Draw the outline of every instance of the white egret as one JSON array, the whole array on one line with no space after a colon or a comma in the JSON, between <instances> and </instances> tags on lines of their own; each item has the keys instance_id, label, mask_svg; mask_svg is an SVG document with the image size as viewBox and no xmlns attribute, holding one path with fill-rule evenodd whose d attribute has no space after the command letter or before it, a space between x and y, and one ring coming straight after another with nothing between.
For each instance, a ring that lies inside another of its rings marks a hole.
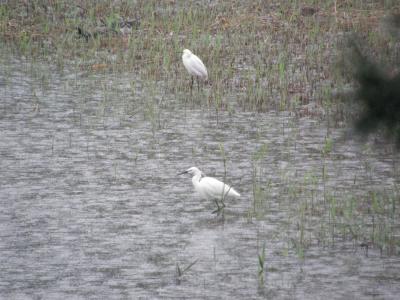
<instances>
[{"instance_id":1,"label":"white egret","mask_svg":"<svg viewBox=\"0 0 400 300\"><path fill-rule=\"evenodd\" d=\"M241 195L230 186L212 177L208 177L197 168L196 167L192 167L178 174L179 175L183 174L188 173L193 176L192 178L192 182L195 189L200 195L204 199L214 199L217 206L218 213L221 209L217 200L221 200L222 206L223 207L225 206L223 200L227 197L233 197L237 198Z\"/></svg>"},{"instance_id":2,"label":"white egret","mask_svg":"<svg viewBox=\"0 0 400 300\"><path fill-rule=\"evenodd\" d=\"M192 76L191 87L192 89L193 83L193 78L194 76L203 80L207 80L208 76L208 74L207 70L205 66L199 57L194 54L189 50L188 49L184 49L183 51L182 60L185 67L189 74Z\"/></svg>"}]
</instances>

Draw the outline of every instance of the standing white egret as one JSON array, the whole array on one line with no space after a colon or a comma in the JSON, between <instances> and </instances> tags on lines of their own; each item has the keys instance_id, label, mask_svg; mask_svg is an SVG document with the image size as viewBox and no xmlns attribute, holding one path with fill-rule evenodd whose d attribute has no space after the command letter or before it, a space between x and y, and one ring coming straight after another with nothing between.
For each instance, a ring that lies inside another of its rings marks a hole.
<instances>
[{"instance_id":1,"label":"standing white egret","mask_svg":"<svg viewBox=\"0 0 400 300\"><path fill-rule=\"evenodd\" d=\"M178 174L179 175L183 174L188 173L193 176L192 178L192 182L195 189L200 195L203 199L214 199L217 206L218 213L221 209L217 200L221 200L222 206L224 208L224 204L223 200L227 197L236 197L236 198L240 197L240 194L228 185L212 177L208 177L203 174L197 167L192 167Z\"/></svg>"},{"instance_id":2,"label":"standing white egret","mask_svg":"<svg viewBox=\"0 0 400 300\"><path fill-rule=\"evenodd\" d=\"M184 49L183 51L182 60L185 67L188 72L192 77L191 86L192 89L193 85L193 77L195 76L203 80L207 80L208 76L208 74L207 70L205 66L199 57L194 54L189 50L188 49Z\"/></svg>"}]
</instances>

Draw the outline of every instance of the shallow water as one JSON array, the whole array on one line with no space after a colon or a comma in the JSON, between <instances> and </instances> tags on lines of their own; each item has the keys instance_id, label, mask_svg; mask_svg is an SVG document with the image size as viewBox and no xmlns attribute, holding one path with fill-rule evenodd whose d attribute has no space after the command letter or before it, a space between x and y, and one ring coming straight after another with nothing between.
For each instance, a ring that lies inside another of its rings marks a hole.
<instances>
[{"instance_id":1,"label":"shallow water","mask_svg":"<svg viewBox=\"0 0 400 300\"><path fill-rule=\"evenodd\" d=\"M400 291L400 265L398 248L390 256L372 246L367 254L358 241L337 238L322 240L306 227L308 245L303 255L299 255L292 243L298 236L299 219L297 206L311 199L320 204L326 194L337 197L364 197L370 189L391 193L398 182L398 157L385 147L378 147L353 140L344 129L327 128L326 123L308 118L298 118L287 112L254 113L248 112L217 112L181 100L182 95L166 94L161 85L153 84L151 90L131 73L122 74L61 71L51 65L5 56L0 70L1 128L0 215L0 297L11 299L40 298L111 299L203 298L207 299L318 298L338 299L353 298L396 299ZM242 194L241 199L227 200L224 217L213 214L214 206L211 201L201 200L194 194L189 177L175 175L191 166L196 166L209 175L224 179L224 167L221 145L226 154L226 180ZM264 282L260 283L258 277L258 256L264 243L266 252ZM260 187L263 201L253 214L253 184ZM308 226L326 224L325 212L310 216ZM327 137L335 142L333 148L325 157L321 154ZM191 264L195 264L181 276L177 276L177 264L182 270ZM398 213L392 223L399 235Z\"/></svg>"}]
</instances>

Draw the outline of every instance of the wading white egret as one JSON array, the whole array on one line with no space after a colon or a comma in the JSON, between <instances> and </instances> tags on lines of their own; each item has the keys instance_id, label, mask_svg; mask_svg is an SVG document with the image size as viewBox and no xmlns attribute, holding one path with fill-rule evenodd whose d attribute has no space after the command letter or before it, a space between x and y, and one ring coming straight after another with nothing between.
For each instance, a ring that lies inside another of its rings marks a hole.
<instances>
[{"instance_id":1,"label":"wading white egret","mask_svg":"<svg viewBox=\"0 0 400 300\"><path fill-rule=\"evenodd\" d=\"M179 175L187 173L193 176L192 178L192 182L195 189L200 195L204 199L214 199L217 206L217 211L221 210L218 200L220 200L223 208L225 203L223 202L226 197L233 197L237 198L240 197L240 194L228 185L212 177L208 177L197 168L196 167L192 167L178 174Z\"/></svg>"},{"instance_id":2,"label":"wading white egret","mask_svg":"<svg viewBox=\"0 0 400 300\"><path fill-rule=\"evenodd\" d=\"M191 76L192 76L191 87L192 89L193 83L193 78L194 76L203 80L207 80L208 76L208 74L207 70L205 66L198 56L197 56L187 49L183 49L182 59L183 63L186 69Z\"/></svg>"}]
</instances>

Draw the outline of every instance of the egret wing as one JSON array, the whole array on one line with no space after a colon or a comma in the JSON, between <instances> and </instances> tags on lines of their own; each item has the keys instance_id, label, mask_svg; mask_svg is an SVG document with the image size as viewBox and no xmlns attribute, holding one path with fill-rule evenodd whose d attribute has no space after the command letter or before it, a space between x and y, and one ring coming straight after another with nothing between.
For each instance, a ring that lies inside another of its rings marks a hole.
<instances>
[{"instance_id":1,"label":"egret wing","mask_svg":"<svg viewBox=\"0 0 400 300\"><path fill-rule=\"evenodd\" d=\"M204 177L200 180L199 185L199 190L201 194L206 197L215 198L221 198L222 196L223 189L225 188L224 192L226 193L229 189L229 186L226 185L222 182L214 178L210 177Z\"/></svg>"},{"instance_id":2,"label":"egret wing","mask_svg":"<svg viewBox=\"0 0 400 300\"><path fill-rule=\"evenodd\" d=\"M206 68L202 61L196 56L194 55L192 55L190 59L190 67L194 73L198 76L203 77L208 77L207 69Z\"/></svg>"}]
</instances>

